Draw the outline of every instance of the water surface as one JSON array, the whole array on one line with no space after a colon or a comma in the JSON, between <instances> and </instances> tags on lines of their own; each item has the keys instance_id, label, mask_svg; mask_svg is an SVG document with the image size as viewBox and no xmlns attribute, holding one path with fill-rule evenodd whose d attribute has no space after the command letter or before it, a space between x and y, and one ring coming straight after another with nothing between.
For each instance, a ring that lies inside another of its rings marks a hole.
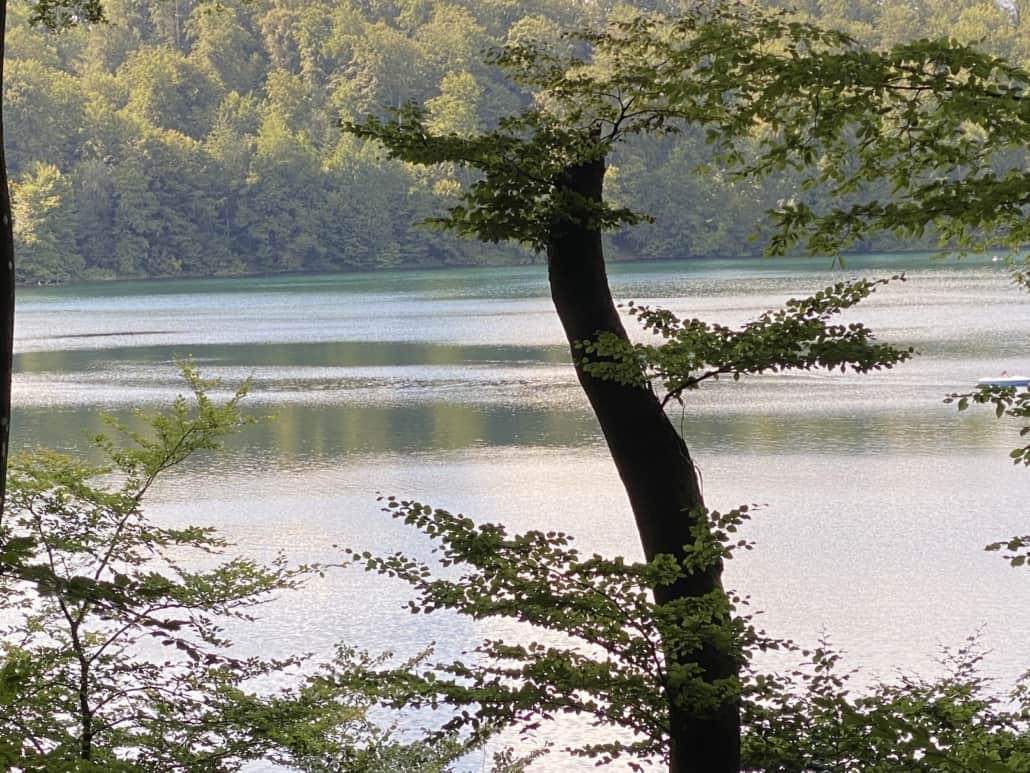
<instances>
[{"instance_id":1,"label":"water surface","mask_svg":"<svg viewBox=\"0 0 1030 773\"><path fill-rule=\"evenodd\" d=\"M208 456L169 476L150 500L155 518L217 525L246 552L268 557L283 549L297 561L336 560L338 544L426 554L424 542L379 512L376 491L411 497L521 529L541 527L575 533L588 550L638 553L625 496L573 374L540 266L503 269L106 284L24 290L17 309L15 444L81 449L104 411L130 420L133 408L160 406L181 390L174 363L189 355L206 374L232 385L251 378L250 412L275 417L245 430L221 456ZM834 270L827 259L616 264L610 277L618 299L665 305L682 314L735 325L776 304L849 276L907 271L908 280L881 290L847 319L862 319L885 340L916 347L920 357L894 370L865 376L817 372L709 383L672 412L702 469L707 500L717 508L759 502L766 506L749 531L759 548L728 568L729 582L751 595L768 631L809 643L824 633L847 654L847 663L888 678L899 669L931 669L940 648L981 630L990 672L1009 680L1029 665L1030 631L1021 620L1030 603L1030 578L981 549L986 542L1027 531L1030 473L1007 463L1007 450L1019 442L1014 428L983 413L958 414L941 399L991 373L1029 371L1030 299L1009 284L1000 266L981 262L933 262L925 256L873 256ZM336 640L411 654L433 638L451 654L473 645L486 631L454 618L414 620L401 610L407 590L379 578L340 572L310 585L295 599L268 608L262 626L239 646L269 655L293 650L329 651Z\"/></svg>"}]
</instances>

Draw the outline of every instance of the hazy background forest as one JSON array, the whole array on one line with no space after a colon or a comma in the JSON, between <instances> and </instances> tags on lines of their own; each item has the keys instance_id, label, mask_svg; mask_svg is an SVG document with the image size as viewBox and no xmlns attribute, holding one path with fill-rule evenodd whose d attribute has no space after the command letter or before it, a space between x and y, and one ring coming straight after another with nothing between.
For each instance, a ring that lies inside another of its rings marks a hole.
<instances>
[{"instance_id":1,"label":"hazy background forest","mask_svg":"<svg viewBox=\"0 0 1030 773\"><path fill-rule=\"evenodd\" d=\"M55 35L29 27L27 6L12 4L6 68L7 145L13 186L20 281L45 283L84 279L337 270L529 261L534 257L513 247L488 248L416 226L455 195L458 183L451 169L422 170L383 158L379 148L340 132L338 122L410 100L427 101L434 128L461 133L485 126L526 99L483 62L483 51L506 41L530 38L562 44L559 32L628 11L625 5L552 0L111 0L105 3L109 24ZM609 245L617 256L647 258L756 254L762 242L749 239L763 212L798 189L788 173L761 188L734 184L715 172L693 174L707 152L701 134L686 133L669 142L638 142L618 152L608 177L613 199L656 216L657 223L624 230ZM975 41L1023 66L1030 64L1030 1L1002 5L971 0L801 0L789 3L801 14L879 47L915 37L947 37ZM883 236L859 249L898 250L929 246ZM655 10L676 2L633 3L632 7Z\"/></svg>"}]
</instances>

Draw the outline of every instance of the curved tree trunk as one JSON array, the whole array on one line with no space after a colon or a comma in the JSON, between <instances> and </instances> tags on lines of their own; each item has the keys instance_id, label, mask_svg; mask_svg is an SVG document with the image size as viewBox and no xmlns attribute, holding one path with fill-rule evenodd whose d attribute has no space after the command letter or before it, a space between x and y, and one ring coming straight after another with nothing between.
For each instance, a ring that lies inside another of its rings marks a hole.
<instances>
[{"instance_id":1,"label":"curved tree trunk","mask_svg":"<svg viewBox=\"0 0 1030 773\"><path fill-rule=\"evenodd\" d=\"M2 519L5 501L11 419L11 388L13 365L14 314L15 292L14 248L11 204L4 148L3 108L0 103L0 519ZM6 0L0 0L0 94L3 90L3 66L7 8Z\"/></svg>"},{"instance_id":2,"label":"curved tree trunk","mask_svg":"<svg viewBox=\"0 0 1030 773\"><path fill-rule=\"evenodd\" d=\"M630 502L647 560L661 554L683 555L683 546L693 542L690 513L704 504L698 478L688 450L650 388L628 386L592 377L577 364L582 355L573 344L595 338L600 331L608 331L628 340L608 287L600 232L570 218L552 225L547 251L551 295L573 353L577 375L598 420ZM690 706L678 705L674 695L670 697L670 773L727 773L739 770L739 708L736 702L709 716L695 716ZM693 575L673 586L655 589L656 600L661 604L686 596L701 596L721 588L721 565ZM605 161L601 160L568 169L561 183L569 190L592 201L601 202ZM690 658L702 666L705 680L725 679L737 673L734 654L709 648Z\"/></svg>"}]
</instances>

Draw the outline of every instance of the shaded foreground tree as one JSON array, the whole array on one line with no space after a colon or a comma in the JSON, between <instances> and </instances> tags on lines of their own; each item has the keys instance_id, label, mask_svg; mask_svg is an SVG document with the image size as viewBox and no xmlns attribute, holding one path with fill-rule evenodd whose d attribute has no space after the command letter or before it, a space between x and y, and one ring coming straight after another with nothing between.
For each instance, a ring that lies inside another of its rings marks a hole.
<instances>
[{"instance_id":1,"label":"shaded foreground tree","mask_svg":"<svg viewBox=\"0 0 1030 773\"><path fill-rule=\"evenodd\" d=\"M0 102L0 516L2 516L5 499L11 417L11 390L12 386L15 288L14 239L11 202L3 140L4 132L2 99ZM3 87L3 59L7 12L7 3L3 1L0 5L0 95ZM0 558L3 557L3 545L0 543Z\"/></svg>"},{"instance_id":2,"label":"shaded foreground tree","mask_svg":"<svg viewBox=\"0 0 1030 773\"><path fill-rule=\"evenodd\" d=\"M370 669L343 654L331 677L336 685L375 697L382 706L399 710L447 704L454 708L442 730L472 731L472 738L496 725L516 728L529 737L542 724L560 714L586 719L604 731L591 737L567 731L567 753L643 771L669 754L668 685L677 668L661 656L671 648L692 649L709 613L706 599L678 599L675 603L657 604L651 591L711 563L737 557L753 545L741 536L752 508L710 513L695 524L695 541L686 547L681 561L667 554L647 563L580 553L572 537L559 531L511 533L500 523L477 524L469 517L390 497L384 510L430 539L445 571L402 554L384 556L348 551L365 569L407 582L414 592L410 611L426 615L443 610L476 620L514 620L531 627L514 642L510 637L487 639L460 661L384 668L382 660ZM729 592L735 611L734 632L743 648L741 770L758 772L925 773L1027 773L1030 769L1030 674L1024 675L1004 698L981 672L982 653L975 636L957 649L944 649L940 662L944 674L931 680L909 674L853 692L839 655L823 641L808 650L755 629L746 601ZM774 649L799 663L776 673L764 672L750 655ZM680 672L682 688L698 701L706 698L699 682ZM545 745L527 759L551 751Z\"/></svg>"},{"instance_id":3,"label":"shaded foreground tree","mask_svg":"<svg viewBox=\"0 0 1030 773\"><path fill-rule=\"evenodd\" d=\"M225 437L250 421L239 412L246 385L221 402L208 393L215 386L187 365L182 369L191 396L177 398L168 410L135 416L131 427L108 418L109 431L92 439L106 463L97 468L63 454L41 449L12 457L8 515L0 525L0 536L19 556L0 579L0 769L110 773L234 771L257 759L307 771L434 773L470 751L470 745L453 736L403 742L365 718L370 698L343 685L332 662L316 663L311 655L285 655L279 658L238 654L224 628L245 626L253 637L257 607L318 578L328 566L289 564L281 554L267 563L225 553L232 547L212 528L193 525L165 526L148 519L143 506L154 484L199 453L219 449ZM350 665L370 670L379 660L340 645ZM521 768L509 754L510 764L497 764L495 773L517 773Z\"/></svg>"},{"instance_id":4,"label":"shaded foreground tree","mask_svg":"<svg viewBox=\"0 0 1030 773\"><path fill-rule=\"evenodd\" d=\"M704 506L688 451L662 413L660 404L702 379L723 373L755 372L717 361L694 340L666 361L678 367L659 398L640 369L606 287L600 231L640 220L640 215L608 205L603 198L604 161L617 142L632 134L675 131L685 123L705 124L722 160L744 177L769 175L788 167L803 173L803 187L774 212L771 250L778 253L803 242L812 252L834 252L879 229L915 236L934 228L944 246L975 247L990 243L1020 244L1026 240L1030 177L1021 163L1028 129L1027 74L1007 62L950 41L917 41L878 52L867 51L846 35L793 21L787 14L762 15L739 6L717 7L675 18L641 16L579 38L591 50L578 57L556 57L529 46L509 47L494 60L537 94L534 105L479 136L433 136L418 107L403 108L388 121L368 120L350 130L382 141L393 156L417 163L455 162L478 169L483 175L439 224L487 240L516 239L546 251L554 301L571 346L579 377L597 416L629 496L647 557L679 555ZM720 710L696 713L673 695L665 684L670 710L670 769L733 770L735 709L731 698ZM709 641L672 657L699 664L702 679L713 685L734 679L734 655ZM715 562L655 591L664 602L720 593L721 564ZM783 367L782 340L770 349L769 368ZM873 198L882 180L892 187L889 201ZM644 321L661 334L664 317L659 312Z\"/></svg>"},{"instance_id":5,"label":"shaded foreground tree","mask_svg":"<svg viewBox=\"0 0 1030 773\"><path fill-rule=\"evenodd\" d=\"M718 585L703 593L688 593L698 578L719 577L723 560L752 545L736 534L751 512L747 506L721 514L698 507L689 514L689 533L677 551L659 551L646 564L579 554L568 535L553 531L510 535L501 524L476 525L472 520L414 502L388 499L385 510L431 538L445 565L463 570L461 577L441 576L430 566L401 554L384 557L351 550L352 560L370 570L408 582L417 593L410 610L421 614L448 609L473 619L508 618L533 626L539 643L526 646L490 639L475 650L480 662L370 671L345 664L339 675L346 687L374 696L392 708L435 706L441 701L459 709L443 729L454 732L471 729L473 739L497 726L531 729L561 713L586 716L596 724L621 731L616 737L565 749L604 764L621 758L635 769L661 758L674 770L699 770L714 763L716 753L707 748L702 766L696 756L671 757L678 734L697 727L675 723L675 716L704 720L745 698L769 700L771 681L750 671L751 656L758 651L792 646L756 631L742 608L747 602ZM591 358L580 363L584 373L603 382L645 390L662 406L712 377L758 373L768 370L850 367L860 370L887 367L911 355L875 341L861 323L834 324L834 318L891 280L862 280L829 286L808 298L792 300L735 330L647 307L631 305L630 314L658 337L658 343L634 344L609 330L573 347ZM715 681L698 656L707 647L737 661L733 677ZM719 765L740 765L735 748Z\"/></svg>"},{"instance_id":6,"label":"shaded foreground tree","mask_svg":"<svg viewBox=\"0 0 1030 773\"><path fill-rule=\"evenodd\" d=\"M11 398L13 363L15 285L14 240L11 202L6 163L3 148L3 111L0 103L0 516L2 516L6 495L6 486L11 418ZM3 42L6 24L6 2L0 4L0 95L3 87ZM4 546L0 543L0 558Z\"/></svg>"},{"instance_id":7,"label":"shaded foreground tree","mask_svg":"<svg viewBox=\"0 0 1030 773\"><path fill-rule=\"evenodd\" d=\"M433 134L425 108L403 105L386 120L374 118L345 126L351 133L381 141L392 157L423 165L449 163L474 169L481 176L464 191L460 202L434 224L488 241L515 240L545 252L552 298L570 347L578 379L597 418L630 503L645 556L650 562L667 555L680 564L708 524L703 493L689 450L665 413L665 404L707 379L793 368L838 367L864 371L892 365L909 354L873 344L865 327L827 325L828 316L865 295L844 284L777 318L771 313L735 337L723 327L708 331L697 321L681 322L664 311L635 310L645 326L668 339L667 358L648 362L631 342L608 288L601 232L647 218L609 203L603 195L606 159L620 142L634 135L673 132L685 124L708 124L724 116L723 98L698 75L711 66L712 51L731 57L754 43L749 37L734 37L744 18L717 9L687 15L664 27L646 20L614 25L602 33L579 35L582 55L553 55L527 44L509 46L493 58L511 78L534 93L533 105L500 121L496 129L471 136ZM722 562L719 556L651 586L658 604L673 607L695 601L689 646L663 635L662 654L668 665L661 692L667 706L669 771L734 771L739 770L741 653L730 604L721 584ZM659 56L652 47L655 41L670 49ZM774 24L754 16L749 24Z\"/></svg>"},{"instance_id":8,"label":"shaded foreground tree","mask_svg":"<svg viewBox=\"0 0 1030 773\"><path fill-rule=\"evenodd\" d=\"M268 659L235 657L221 628L227 620L250 621L252 608L303 583L317 567L289 567L281 557L268 566L242 558L220 560L212 570L193 571L183 566L183 556L212 557L223 553L228 544L211 529L193 526L166 528L148 521L142 504L154 482L201 450L218 448L223 437L245 422L237 407L245 389L218 405L205 392L211 385L187 367L185 374L193 399L179 398L169 411L143 418L140 431L111 422L113 433L96 437L95 445L108 459L107 467L88 467L63 454L42 450L15 456L11 466L9 513L0 528L5 543L21 545L24 558L0 579L0 603L5 615L0 640L0 764L6 769L109 771L236 769L245 760L285 753L301 737L317 749L333 732L361 722L361 702L336 700L340 695L300 685L262 696L247 688L248 679L298 668L303 658ZM150 641L158 652L150 658L141 655Z\"/></svg>"},{"instance_id":9,"label":"shaded foreground tree","mask_svg":"<svg viewBox=\"0 0 1030 773\"><path fill-rule=\"evenodd\" d=\"M513 727L529 733L558 714L575 715L605 728L604 734L563 750L574 755L595 759L599 766L617 761L639 771L656 760L670 759L672 695L684 702L682 709L703 716L706 708L720 709L740 697L740 686L728 680L716 685L693 659L700 645L720 640L726 654L779 645L755 632L744 617L725 618L738 600L718 592L661 601L667 589L708 571L748 543L733 538L739 526L751 516L747 507L725 513L694 514L691 539L676 556L664 552L645 564L581 554L570 536L557 531L510 534L502 524L476 524L468 517L390 497L384 510L429 537L444 565L456 569L443 577L429 565L401 554L381 556L347 550L365 569L408 582L416 594L409 607L417 614L449 609L471 619L512 619L533 627L530 644L491 638L477 647L470 661L371 671L345 664L338 674L347 688L378 697L382 703L397 710L448 704L456 709L443 730L472 732L472 738L494 726ZM682 769L699 769L691 758L682 758ZM738 764L735 756L720 765Z\"/></svg>"}]
</instances>

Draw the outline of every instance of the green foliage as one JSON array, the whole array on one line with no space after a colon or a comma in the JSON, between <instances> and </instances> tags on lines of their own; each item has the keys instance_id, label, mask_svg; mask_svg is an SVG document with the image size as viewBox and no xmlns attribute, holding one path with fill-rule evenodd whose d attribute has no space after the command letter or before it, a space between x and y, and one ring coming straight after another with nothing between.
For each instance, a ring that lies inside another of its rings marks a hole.
<instances>
[{"instance_id":1,"label":"green foliage","mask_svg":"<svg viewBox=\"0 0 1030 773\"><path fill-rule=\"evenodd\" d=\"M1009 540L991 543L984 548L989 551L1007 551L1004 557L1013 567L1026 566L1030 566L1030 535L1011 537Z\"/></svg>"},{"instance_id":2,"label":"green foliage","mask_svg":"<svg viewBox=\"0 0 1030 773\"><path fill-rule=\"evenodd\" d=\"M620 730L609 740L586 743L564 751L605 764L621 758L637 770L644 761L667 756L669 701L681 702L702 717L742 690L736 677L706 682L690 655L712 645L743 660L750 651L777 645L759 636L744 619L731 614L741 599L718 592L657 605L651 589L676 583L751 545L735 536L740 525L751 516L747 507L698 519L693 544L686 546L682 561L666 555L648 564L581 554L564 533L534 531L512 536L499 524L476 525L471 519L413 502L387 498L386 511L427 535L435 543L442 571L401 554L382 557L348 550L355 565L407 582L415 592L409 611L422 615L446 609L472 619L510 619L533 626L529 645L493 638L476 647L474 661L379 669L349 668L337 676L349 688L376 695L393 708L450 705L454 710L443 731L470 730L474 736L508 724L527 731L562 714L583 716L596 724Z\"/></svg>"},{"instance_id":3,"label":"green foliage","mask_svg":"<svg viewBox=\"0 0 1030 773\"><path fill-rule=\"evenodd\" d=\"M470 137L456 135L430 136L427 111L410 104L398 109L388 121L370 117L360 124L346 124L347 130L362 138L375 139L387 147L391 157L419 165L455 164L479 171L483 176L462 193L462 202L450 207L446 218L432 218L428 222L488 242L515 241L540 249L545 246L548 229L563 213L574 212L576 218L604 230L641 222L642 218L628 210L588 201L563 189L557 184L568 167L605 155L605 146L587 132L565 125L555 117L534 109L502 121L497 129Z\"/></svg>"},{"instance_id":4,"label":"green foliage","mask_svg":"<svg viewBox=\"0 0 1030 773\"><path fill-rule=\"evenodd\" d=\"M289 565L282 556L265 565L243 557L222 558L228 545L213 529L195 526L169 527L152 522L143 514L142 501L157 479L201 450L218 449L223 438L246 421L238 411L246 386L220 404L206 393L211 386L188 365L182 371L193 395L178 398L167 412L142 417L145 429L136 431L110 420L111 432L93 439L109 463L99 467L86 466L63 454L41 450L19 456L11 463L7 507L0 528L0 589L5 621L0 636L0 768L31 770L120 771L237 770L246 760L271 759L304 767L309 760L342 758L374 742L391 753L402 752L364 720L365 698L304 675L302 655L276 660L233 655L223 625L253 622L253 609L276 595L297 588L322 567ZM287 686L256 691L251 680L273 675Z\"/></svg>"},{"instance_id":5,"label":"green foliage","mask_svg":"<svg viewBox=\"0 0 1030 773\"><path fill-rule=\"evenodd\" d=\"M81 128L85 122L85 99L74 78L56 67L30 59L14 59L5 68L4 78L5 96L4 115L7 140L5 149L12 175L17 176L30 170L34 164L53 165L67 172L79 145Z\"/></svg>"},{"instance_id":6,"label":"green foliage","mask_svg":"<svg viewBox=\"0 0 1030 773\"><path fill-rule=\"evenodd\" d=\"M426 105L429 118L428 127L435 133L470 135L476 131L478 120L477 108L481 90L472 74L466 71L449 73L440 81L440 95L427 101Z\"/></svg>"},{"instance_id":7,"label":"green foliage","mask_svg":"<svg viewBox=\"0 0 1030 773\"><path fill-rule=\"evenodd\" d=\"M196 139L202 138L210 131L215 112L222 96L215 76L209 71L171 50L162 48L131 56L119 69L117 75L128 97L125 108L133 116L156 128L176 131Z\"/></svg>"},{"instance_id":8,"label":"green foliage","mask_svg":"<svg viewBox=\"0 0 1030 773\"><path fill-rule=\"evenodd\" d=\"M75 212L71 183L55 166L38 164L28 170L24 177L11 183L13 226L16 250L29 268L26 272L21 268L21 259L16 267L19 280L47 283L65 281L75 276L82 266L81 258L76 254L74 239Z\"/></svg>"},{"instance_id":9,"label":"green foliage","mask_svg":"<svg viewBox=\"0 0 1030 773\"><path fill-rule=\"evenodd\" d=\"M487 129L516 147L493 147L496 180L511 190L493 203L520 208L541 223L548 217L548 179L527 180L502 165L519 148L532 162L562 162L560 146L572 148L553 120L576 128L581 159L601 149L583 132L596 117L605 136L622 108L613 95L633 93L655 71L658 88L627 103L619 125L628 132L635 117L674 137L608 146L619 180L609 211L584 213L608 227L637 223L610 242L619 252L636 257L755 254L763 245L748 238L767 210L777 210L783 235L775 248L788 249L816 228L809 218L826 216L823 246L852 241L854 249L925 249L937 240L933 213L967 217L969 241L1006 236L1000 219L1014 224L1021 191L1022 148L1003 150L1004 141L1023 137L1018 109L1006 118L1005 99L990 101L987 87L1007 71L1000 63L991 76L987 57L953 43L911 43L894 54L861 54L858 44L892 46L914 35L959 37L987 31L992 54L1030 62L1024 15L1001 13L986 4L942 4L938 2L807 3L791 16L698 6L682 17L634 12L677 9L675 4L638 3L616 7L538 0L526 6L505 2L341 3L313 0L296 7L271 0L143 6L116 2L103 25L98 4L46 0L29 8L11 7L6 138L15 177L41 162L58 167L76 193L73 247L57 265L24 253L25 278L140 276L526 261L527 250L469 247L445 234L421 235L413 225L455 205L456 185L474 182L448 167L426 171L398 162L383 176L376 144L338 142L337 122L412 100L429 108L425 127L443 136ZM832 139L836 132L878 132L879 155L853 165L863 189L849 190L850 158ZM270 157L253 154L266 116L272 116L311 157L300 175L291 142L276 143ZM691 122L711 126L738 155L725 159L754 173L741 180L719 169L714 150ZM896 77L893 102L865 82L908 64L938 75L908 82ZM984 176L960 186L960 170L977 148L998 148ZM483 236L524 241L533 229L497 217ZM224 108L245 99L258 119L232 124L229 158ZM197 141L174 150L175 164L152 140L173 131ZM937 146L952 171L914 172ZM507 44L497 69L480 62L480 50ZM910 171L910 197L881 212ZM955 93L939 95L939 106L922 90L940 84ZM519 84L505 80L531 61L536 61ZM523 126L500 123L530 106ZM920 115L937 121L937 130L913 128ZM816 30L812 23L845 29L852 38ZM585 27L600 33L562 37L561 30ZM151 210L137 193L159 187ZM61 35L28 28L33 23L66 30ZM806 182L832 170L841 181ZM489 147L466 147L465 155L487 154ZM910 133L916 143L910 159L905 139ZM891 184L871 178L883 170Z\"/></svg>"},{"instance_id":10,"label":"green foliage","mask_svg":"<svg viewBox=\"0 0 1030 773\"><path fill-rule=\"evenodd\" d=\"M981 385L973 392L952 394L945 399L946 403L956 403L958 410L964 411L971 405L991 405L997 418L1007 417L1025 420L1030 420L1030 388L1013 386ZM1030 465L1030 444L1012 450L1009 455L1014 464ZM1024 425L1020 431L1020 436L1030 435L1030 425Z\"/></svg>"},{"instance_id":11,"label":"green foliage","mask_svg":"<svg viewBox=\"0 0 1030 773\"><path fill-rule=\"evenodd\" d=\"M916 240L931 231L942 244L977 249L992 244L1022 245L1030 233L1024 213L1029 179L1023 163L1028 119L1025 96L1030 80L1029 72L996 55L961 44L953 38L912 40L881 50L870 49L855 38L785 17L733 10L710 29L701 30L694 45L657 43L655 53L687 57L690 65L709 55L713 60L696 71L691 87L709 112L710 138L719 148L718 158L736 168L741 176L756 179L785 172L799 175L796 191L772 211L776 232L769 249L779 253L802 242L813 253L833 253L881 231ZM733 33L746 41L719 53Z\"/></svg>"},{"instance_id":12,"label":"green foliage","mask_svg":"<svg viewBox=\"0 0 1030 773\"><path fill-rule=\"evenodd\" d=\"M471 137L434 133L423 110L411 105L394 110L388 118L345 124L350 132L382 142L393 157L415 164L461 164L482 174L437 223L486 241L513 240L541 247L548 228L561 216L603 230L641 223L649 217L624 207L572 199L562 180L564 171L603 158L634 135L675 135L700 126L715 149L712 163L733 169L732 180L757 181L788 175L795 185L775 206L769 249L779 253L802 242L814 253L834 253L882 231L916 242L931 232L943 243L974 247L1003 240L1014 245L1027 240L1023 212L1027 179L1021 153L1027 130L1021 99L1030 75L1005 60L951 41L917 41L874 52L847 35L777 13L731 4L712 4L671 16L656 14L613 15L600 30L570 36L581 45L572 53L547 51L532 43L510 43L492 58L509 78L535 95L532 105L496 121L496 128Z\"/></svg>"},{"instance_id":13,"label":"green foliage","mask_svg":"<svg viewBox=\"0 0 1030 773\"><path fill-rule=\"evenodd\" d=\"M743 697L742 770L787 773L821 770L849 772L940 771L1030 771L1030 690L1024 678L1006 698L981 673L983 656L974 639L956 651L944 651L945 675L931 680L908 675L855 693L836 653L824 643L810 650L756 631L749 616L738 613L748 601L729 593L730 619L726 619L726 596L654 604L650 588L676 580L753 546L738 533L753 511L748 507L708 515L708 528L700 527L681 564L666 555L648 564L580 553L566 533L533 531L512 535L500 524L475 524L472 519L413 502L387 498L385 511L426 535L435 545L433 565L399 554L381 556L348 550L356 566L409 583L415 595L408 607L413 614L455 613L472 620L508 619L524 624L518 645L505 638L484 640L466 661L433 663L421 658L389 668L384 661L356 660L344 652L331 678L350 688L373 693L386 708L450 707L443 730L513 727L527 734L562 715L583 717L604 731L594 740L562 750L604 764L619 761L637 770L668 755L668 700L685 700L699 712L735 693ZM669 670L668 647L696 651L707 638L737 652L744 666L739 682L715 685L702 682L689 669ZM782 672L766 673L751 660L758 652L775 649L801 663Z\"/></svg>"},{"instance_id":14,"label":"green foliage","mask_svg":"<svg viewBox=\"0 0 1030 773\"><path fill-rule=\"evenodd\" d=\"M964 411L972 405L991 405L997 418L1009 417L1025 421L1030 420L1030 388L1019 388L1012 386L982 385L972 392L951 394L945 399L945 403L955 403L959 411ZM1013 537L1009 539L989 544L986 549L990 551L1007 551L1004 556L1012 566L1030 566L1030 535ZM1028 444L1012 449L1009 454L1014 464L1030 465L1030 442ZM1020 436L1025 437L1030 436L1030 424L1024 423L1020 430Z\"/></svg>"},{"instance_id":15,"label":"green foliage","mask_svg":"<svg viewBox=\"0 0 1030 773\"><path fill-rule=\"evenodd\" d=\"M681 401L684 392L698 387L701 382L727 374L737 381L742 375L820 368L865 372L889 368L912 357L913 349L900 350L887 344L876 343L872 332L863 323L830 324L830 320L892 280L860 280L836 283L805 299L790 299L781 310L767 312L737 330L695 319L682 320L670 311L628 303L628 311L648 331L662 339L660 344L634 344L609 333L577 346L584 356L583 369L595 377L626 383L658 383L664 392L663 405L671 400Z\"/></svg>"},{"instance_id":16,"label":"green foliage","mask_svg":"<svg viewBox=\"0 0 1030 773\"><path fill-rule=\"evenodd\" d=\"M824 644L804 654L810 662L783 675L765 675L757 684L753 699L745 705L744 770L787 773L817 770L872 773L914 772L959 773L972 770L1011 773L1030 770L1030 698L1025 676L1008 697L998 697L990 680L980 674L983 657L974 637L957 651L944 650L945 676L932 680L904 675L896 683L881 683L856 696L847 685L852 674L840 672L840 656Z\"/></svg>"},{"instance_id":17,"label":"green foliage","mask_svg":"<svg viewBox=\"0 0 1030 773\"><path fill-rule=\"evenodd\" d=\"M29 18L29 23L38 24L49 30L59 30L78 25L102 23L105 19L102 3L97 0L34 0L31 4L31 10Z\"/></svg>"},{"instance_id":18,"label":"green foliage","mask_svg":"<svg viewBox=\"0 0 1030 773\"><path fill-rule=\"evenodd\" d=\"M429 220L461 234L489 242L511 240L543 249L555 223L565 219L595 230L610 230L647 221L646 215L573 193L566 183L569 170L607 158L614 146L633 136L678 131L682 125L707 122L710 109L700 103L690 80L697 63L688 56L665 60L651 50L655 39L666 39L656 27L659 18L641 15L628 22L611 21L605 31L572 36L590 47L590 55L544 50L533 42L511 42L492 56L492 60L512 81L534 93L534 103L518 112L499 118L494 129L472 136L434 132L426 110L412 103L394 109L385 120L374 117L343 124L354 135L382 143L393 158L420 165L455 164L472 169L480 176L462 192L460 203L449 207L447 217ZM703 11L684 15L684 30L705 22ZM699 95L718 100L714 92Z\"/></svg>"}]
</instances>

